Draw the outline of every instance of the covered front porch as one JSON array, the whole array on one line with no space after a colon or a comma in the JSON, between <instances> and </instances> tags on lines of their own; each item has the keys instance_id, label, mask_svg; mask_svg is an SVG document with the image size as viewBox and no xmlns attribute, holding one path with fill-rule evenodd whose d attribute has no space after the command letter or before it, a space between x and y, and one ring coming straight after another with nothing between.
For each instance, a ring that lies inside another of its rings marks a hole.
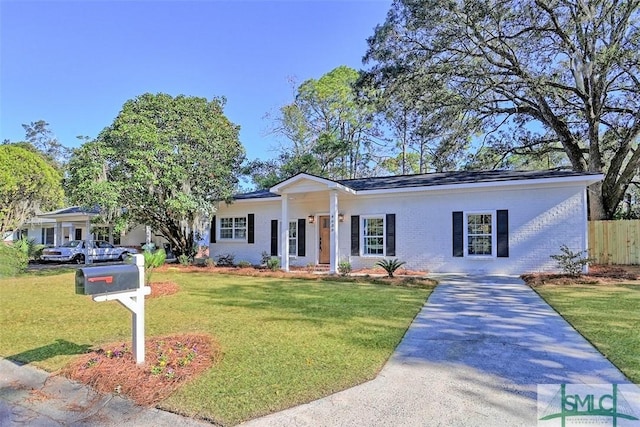
<instances>
[{"instance_id":1,"label":"covered front porch","mask_svg":"<svg viewBox=\"0 0 640 427\"><path fill-rule=\"evenodd\" d=\"M349 253L348 249L341 246L340 240L341 232L346 234L344 204L355 196L355 191L333 181L307 174L300 174L271 188L271 192L280 196L280 247L278 251L281 255L281 270L290 272L291 258L304 256L311 259L314 264L323 266L328 264L330 273L337 273L338 265L342 258L348 257ZM311 235L307 236L308 229ZM311 253L307 254L307 248ZM299 218L294 220L290 218Z\"/></svg>"}]
</instances>

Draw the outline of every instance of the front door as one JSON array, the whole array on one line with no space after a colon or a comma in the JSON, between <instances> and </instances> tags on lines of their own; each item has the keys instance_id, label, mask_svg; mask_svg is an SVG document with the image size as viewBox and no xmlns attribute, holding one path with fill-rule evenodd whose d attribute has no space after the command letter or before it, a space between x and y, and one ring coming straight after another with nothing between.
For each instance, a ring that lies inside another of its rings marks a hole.
<instances>
[{"instance_id":1,"label":"front door","mask_svg":"<svg viewBox=\"0 0 640 427\"><path fill-rule=\"evenodd\" d=\"M319 222L320 226L319 229L319 264L330 264L330 216L319 216Z\"/></svg>"}]
</instances>

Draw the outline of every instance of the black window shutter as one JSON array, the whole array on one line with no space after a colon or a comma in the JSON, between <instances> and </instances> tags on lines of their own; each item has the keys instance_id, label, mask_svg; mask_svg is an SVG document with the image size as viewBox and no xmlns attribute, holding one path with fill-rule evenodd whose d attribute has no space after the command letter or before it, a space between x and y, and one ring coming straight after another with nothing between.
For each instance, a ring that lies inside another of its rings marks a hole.
<instances>
[{"instance_id":1,"label":"black window shutter","mask_svg":"<svg viewBox=\"0 0 640 427\"><path fill-rule=\"evenodd\" d=\"M273 256L277 256L278 254L278 220L271 220L271 248L270 255Z\"/></svg>"},{"instance_id":2,"label":"black window shutter","mask_svg":"<svg viewBox=\"0 0 640 427\"><path fill-rule=\"evenodd\" d=\"M395 214L386 214L386 256L395 256L396 243L395 234L396 236L395 229L396 229L395 224Z\"/></svg>"},{"instance_id":3,"label":"black window shutter","mask_svg":"<svg viewBox=\"0 0 640 427\"><path fill-rule=\"evenodd\" d=\"M496 219L497 225L497 257L509 257L509 235L508 214L508 210L498 210Z\"/></svg>"},{"instance_id":4,"label":"black window shutter","mask_svg":"<svg viewBox=\"0 0 640 427\"><path fill-rule=\"evenodd\" d=\"M215 214L212 218L211 222L210 231L210 243L216 243L216 217Z\"/></svg>"},{"instance_id":5,"label":"black window shutter","mask_svg":"<svg viewBox=\"0 0 640 427\"><path fill-rule=\"evenodd\" d=\"M359 215L352 215L351 218L351 256L359 256L360 242L360 233L359 231L360 219Z\"/></svg>"},{"instance_id":6,"label":"black window shutter","mask_svg":"<svg viewBox=\"0 0 640 427\"><path fill-rule=\"evenodd\" d=\"M302 219L298 219L298 242L297 255L301 257L306 256L306 223L304 218L300 218Z\"/></svg>"},{"instance_id":7,"label":"black window shutter","mask_svg":"<svg viewBox=\"0 0 640 427\"><path fill-rule=\"evenodd\" d=\"M45 239L45 230L43 227L41 230L41 240L42 244L47 244L46 240Z\"/></svg>"},{"instance_id":8,"label":"black window shutter","mask_svg":"<svg viewBox=\"0 0 640 427\"><path fill-rule=\"evenodd\" d=\"M453 257L463 257L464 251L464 236L463 227L464 229L463 220L463 211L454 211L452 216L453 222Z\"/></svg>"},{"instance_id":9,"label":"black window shutter","mask_svg":"<svg viewBox=\"0 0 640 427\"><path fill-rule=\"evenodd\" d=\"M247 243L250 244L254 244L255 242L255 215L251 213L252 214L248 214L247 219Z\"/></svg>"}]
</instances>

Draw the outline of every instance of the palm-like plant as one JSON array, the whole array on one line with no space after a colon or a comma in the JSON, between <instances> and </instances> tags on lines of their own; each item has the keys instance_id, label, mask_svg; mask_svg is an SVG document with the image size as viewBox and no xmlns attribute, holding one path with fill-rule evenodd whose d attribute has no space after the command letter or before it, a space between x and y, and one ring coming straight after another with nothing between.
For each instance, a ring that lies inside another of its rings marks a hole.
<instances>
[{"instance_id":1,"label":"palm-like plant","mask_svg":"<svg viewBox=\"0 0 640 427\"><path fill-rule=\"evenodd\" d=\"M374 264L377 266L381 266L387 273L389 278L393 278L393 275L396 270L403 265L407 263L396 259L389 260L385 259L379 261Z\"/></svg>"},{"instance_id":2,"label":"palm-like plant","mask_svg":"<svg viewBox=\"0 0 640 427\"><path fill-rule=\"evenodd\" d=\"M150 283L152 270L157 267L161 266L165 262L166 258L166 253L164 249L161 248L154 251L146 250L143 253L145 264L145 277L147 286Z\"/></svg>"}]
</instances>

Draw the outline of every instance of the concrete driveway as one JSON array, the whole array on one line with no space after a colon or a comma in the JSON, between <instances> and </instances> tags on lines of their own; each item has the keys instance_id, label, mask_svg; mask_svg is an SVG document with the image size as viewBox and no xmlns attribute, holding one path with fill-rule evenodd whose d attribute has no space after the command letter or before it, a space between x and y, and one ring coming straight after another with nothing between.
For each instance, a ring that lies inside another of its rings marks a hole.
<instances>
[{"instance_id":1,"label":"concrete driveway","mask_svg":"<svg viewBox=\"0 0 640 427\"><path fill-rule=\"evenodd\" d=\"M537 384L581 383L586 384L630 383L624 376L536 294L517 277L474 277L445 275L436 277L441 282L417 317L393 355L376 379L322 399L245 423L245 426L424 426L537 426ZM633 387L634 395L625 397L640 400L637 387Z\"/></svg>"}]
</instances>

